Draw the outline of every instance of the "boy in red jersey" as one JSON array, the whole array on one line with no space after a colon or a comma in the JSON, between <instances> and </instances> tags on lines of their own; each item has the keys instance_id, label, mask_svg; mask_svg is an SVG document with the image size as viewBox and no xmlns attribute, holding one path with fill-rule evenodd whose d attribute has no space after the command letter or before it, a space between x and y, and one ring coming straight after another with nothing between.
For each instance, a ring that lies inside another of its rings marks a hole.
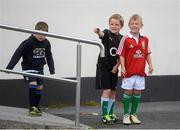
<instances>
[{"instance_id":1,"label":"boy in red jersey","mask_svg":"<svg viewBox=\"0 0 180 130\"><path fill-rule=\"evenodd\" d=\"M140 34L140 29L141 29L143 25L142 18L137 14L135 14L131 16L128 24L130 29L130 33L123 37L118 48L117 55L119 55L119 60L121 64L121 74L123 78L121 88L124 89L123 100L124 113L123 118L123 124L132 124L130 123L136 124L140 124L141 122L137 117L136 113L141 95L141 91L145 89L145 77L146 75L145 70L146 60L149 66L149 74L152 74L153 70L153 67L150 54L151 52L149 48L148 38ZM131 110L129 113L129 108L130 102L132 103Z\"/></svg>"}]
</instances>

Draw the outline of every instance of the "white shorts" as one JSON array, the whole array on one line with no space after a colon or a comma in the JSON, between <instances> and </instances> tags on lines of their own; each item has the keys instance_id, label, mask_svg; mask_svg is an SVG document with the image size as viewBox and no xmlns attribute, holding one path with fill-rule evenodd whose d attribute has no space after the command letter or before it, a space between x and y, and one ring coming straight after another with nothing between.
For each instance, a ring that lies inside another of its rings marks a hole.
<instances>
[{"instance_id":1,"label":"white shorts","mask_svg":"<svg viewBox=\"0 0 180 130\"><path fill-rule=\"evenodd\" d=\"M127 78L123 78L121 88L129 90L134 90L132 89L139 90L144 90L145 88L145 77L140 76L138 75L134 75L134 76Z\"/></svg>"}]
</instances>

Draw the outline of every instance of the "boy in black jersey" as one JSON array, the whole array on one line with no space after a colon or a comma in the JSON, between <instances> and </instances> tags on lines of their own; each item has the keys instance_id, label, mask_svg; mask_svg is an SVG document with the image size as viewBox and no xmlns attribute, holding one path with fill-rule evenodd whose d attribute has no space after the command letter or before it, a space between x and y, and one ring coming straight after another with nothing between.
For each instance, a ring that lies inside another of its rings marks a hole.
<instances>
[{"instance_id":1,"label":"boy in black jersey","mask_svg":"<svg viewBox=\"0 0 180 130\"><path fill-rule=\"evenodd\" d=\"M54 74L55 73L54 62L52 55L50 42L46 39L46 36L38 34L32 34L28 39L24 40L16 50L11 59L9 63L6 68L7 69L13 69L20 59L22 56L22 61L21 63L22 69L24 72L40 74L42 75L44 74L43 69L46 63L46 61L49 68L50 74ZM39 108L39 103L42 95L43 83L42 79L32 77L28 77L24 76L25 82L26 80L29 86L29 115L32 116L41 116L42 114L41 110ZM35 30L38 30L48 32L48 27L47 23L43 22L38 22L35 26Z\"/></svg>"},{"instance_id":2,"label":"boy in black jersey","mask_svg":"<svg viewBox=\"0 0 180 130\"><path fill-rule=\"evenodd\" d=\"M118 69L119 65L118 58L116 55L116 52L119 45L120 41L123 36L119 33L122 28L124 24L124 21L122 16L118 14L113 14L109 19L109 29L104 29L106 30L102 31L98 28L95 28L94 31L99 37L101 40L105 48L105 57L101 58L102 57L98 57L97 67L96 72L96 88L99 89L103 89L101 97L102 119L101 117L103 123L108 124L113 124L113 123L118 121L118 120L117 116L113 113L116 91L116 87L118 79Z\"/></svg>"}]
</instances>

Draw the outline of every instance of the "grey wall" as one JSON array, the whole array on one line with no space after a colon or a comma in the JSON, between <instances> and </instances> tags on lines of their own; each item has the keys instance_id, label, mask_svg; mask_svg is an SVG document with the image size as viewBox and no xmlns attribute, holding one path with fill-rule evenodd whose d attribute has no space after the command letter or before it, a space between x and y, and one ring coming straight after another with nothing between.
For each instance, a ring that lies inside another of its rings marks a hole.
<instances>
[{"instance_id":1,"label":"grey wall","mask_svg":"<svg viewBox=\"0 0 180 130\"><path fill-rule=\"evenodd\" d=\"M142 102L159 101L180 101L180 86L180 76L152 76L146 78L146 89L142 95L142 99L141 100ZM0 80L0 105L12 106L21 107L27 107L28 105L28 88L25 84L23 80ZM69 84L60 82L45 81L44 86L45 86L41 103L43 106L47 106L48 104L57 103L61 103L69 105L75 105L75 87L73 84ZM81 97L81 102L89 102L91 101L100 102L100 97L101 91L99 90L95 90L94 81L95 83L95 78L89 77L85 78L82 78ZM117 90L117 100L121 102L122 92L120 88L121 81L119 81L119 86Z\"/></svg>"}]
</instances>

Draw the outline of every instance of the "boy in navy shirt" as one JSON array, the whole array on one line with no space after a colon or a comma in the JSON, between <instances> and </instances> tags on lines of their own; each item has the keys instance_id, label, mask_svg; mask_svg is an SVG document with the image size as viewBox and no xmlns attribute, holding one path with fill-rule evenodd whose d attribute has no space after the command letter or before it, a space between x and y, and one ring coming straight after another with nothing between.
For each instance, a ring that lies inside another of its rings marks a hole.
<instances>
[{"instance_id":1,"label":"boy in navy shirt","mask_svg":"<svg viewBox=\"0 0 180 130\"><path fill-rule=\"evenodd\" d=\"M47 63L49 68L50 74L54 74L55 73L54 62L51 51L51 47L50 43L46 38L46 36L38 34L32 34L28 39L24 40L16 50L11 59L9 63L6 68L6 69L10 69L12 70L16 64L17 64L21 57L22 57L22 63L21 61L22 70L25 72L39 74L44 75L43 68L47 61ZM37 78L24 76L25 81L27 81L29 88L29 115L32 116L41 116L42 114L41 110L39 108L39 103L42 95L43 83L42 79ZM35 26L35 30L38 30L48 32L48 27L47 23L43 22L38 22Z\"/></svg>"}]
</instances>

